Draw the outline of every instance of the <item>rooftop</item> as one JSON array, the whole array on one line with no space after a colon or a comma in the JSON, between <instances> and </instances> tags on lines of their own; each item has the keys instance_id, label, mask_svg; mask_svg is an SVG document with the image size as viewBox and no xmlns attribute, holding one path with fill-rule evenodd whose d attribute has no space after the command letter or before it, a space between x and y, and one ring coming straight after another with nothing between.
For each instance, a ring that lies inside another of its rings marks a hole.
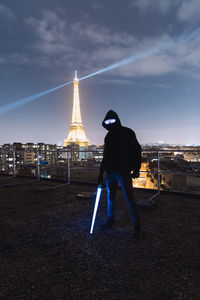
<instances>
[{"instance_id":1,"label":"rooftop","mask_svg":"<svg viewBox=\"0 0 200 300\"><path fill-rule=\"evenodd\" d=\"M38 192L37 189L56 185L59 183L42 181L29 183L8 188L4 187L5 183L12 182L23 182L31 180L19 178L7 180L0 176L0 247L5 241L12 246L0 252L1 267L0 272L0 299L115 299L200 299L199 273L200 225L199 220L200 200L171 194L162 194L157 199L156 205L149 209L140 208L143 233L140 241L134 242L131 237L132 226L128 208L121 191L118 191L116 202L116 223L112 229L102 232L99 225L104 222L106 215L106 193L102 196L93 235L89 235L89 230L93 211L94 197L88 198L78 198L77 194L83 192L95 193L95 187L76 185L64 186L48 192ZM150 196L149 192L141 190L135 190L136 198L144 198Z\"/></svg>"}]
</instances>

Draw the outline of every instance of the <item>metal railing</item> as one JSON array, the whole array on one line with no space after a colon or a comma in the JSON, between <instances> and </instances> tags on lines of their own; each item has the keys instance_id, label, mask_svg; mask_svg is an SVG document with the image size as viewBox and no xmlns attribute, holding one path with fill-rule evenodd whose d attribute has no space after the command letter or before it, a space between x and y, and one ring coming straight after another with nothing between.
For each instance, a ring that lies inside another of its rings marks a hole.
<instances>
[{"instance_id":1,"label":"metal railing","mask_svg":"<svg viewBox=\"0 0 200 300\"><path fill-rule=\"evenodd\" d=\"M175 190L189 192L200 194L200 150L187 150L177 149L161 149L157 150L151 149L142 151L142 155L145 163L146 161L146 170L140 170L141 177L138 181L137 185L137 179L132 182L138 187L149 188L156 191L156 194L151 197L152 199L161 193L159 192L164 189ZM52 173L56 169L62 168L63 179L65 179L69 183L73 180L85 181L94 183L97 181L100 162L103 152L95 150L69 150L61 147L55 151L51 151L50 157L52 155L57 158L56 163L51 163L43 164L45 158L39 151L35 151L35 160L33 165L32 163L32 169L34 169L32 176L35 176L39 180L44 177L49 178L53 178L52 174L49 174L44 175L46 169L50 173ZM13 149L10 153L12 152L12 157L9 157L9 161L4 160L4 166L6 169L6 163L11 166L3 172L1 168L2 164L1 157L0 158L0 173L9 174L15 177L16 175L23 174L23 172L19 173L20 169L31 165L18 162L16 155L22 155L26 150L17 150ZM190 184L186 184L186 186L178 186L178 183L175 184L172 182L180 176L185 176L185 183L190 182ZM151 186L141 186L139 181L143 178L143 182L154 181ZM167 174L168 178L168 181L172 180L171 187L165 186L163 182ZM183 154L190 154L191 158L189 163ZM188 178L189 176L194 180L194 187ZM185 169L181 167L181 163L186 165ZM195 170L191 166L192 164L196 166ZM169 169L172 165L174 169ZM142 177L143 174L147 177ZM174 167L176 164L176 170Z\"/></svg>"},{"instance_id":2,"label":"metal railing","mask_svg":"<svg viewBox=\"0 0 200 300\"><path fill-rule=\"evenodd\" d=\"M188 177L197 179L195 184L192 188L192 184L190 187L184 186L180 187L177 183L175 187L172 181L172 187L167 190L172 190L189 193L200 194L200 150L196 150L170 149L169 150L165 149L161 149L157 150L147 150L142 153L156 153L157 159L156 157L157 163L157 171L149 170L145 171L141 171L141 173L144 172L157 175L157 193L150 198L153 198L161 193L159 192L164 189L162 186L162 175L169 175L173 176L172 179L173 182L173 177L177 176L181 176ZM169 161L172 166L175 162L177 163L176 170L171 170L167 168L163 169L163 164L169 164ZM178 155L182 154L189 154L189 152L193 156L189 161L184 158L177 158ZM180 166L185 163L189 164L186 167L187 171L181 171ZM173 155L172 162L168 157L164 157L166 159L163 159L163 154L165 155L169 153ZM195 173L190 165L195 163L196 167ZM193 158L196 156L196 159Z\"/></svg>"}]
</instances>

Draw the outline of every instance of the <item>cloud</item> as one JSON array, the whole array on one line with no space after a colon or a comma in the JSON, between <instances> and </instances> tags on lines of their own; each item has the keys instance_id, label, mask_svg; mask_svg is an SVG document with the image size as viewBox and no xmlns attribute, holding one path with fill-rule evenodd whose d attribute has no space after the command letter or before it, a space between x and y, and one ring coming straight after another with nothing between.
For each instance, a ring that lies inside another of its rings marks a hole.
<instances>
[{"instance_id":1,"label":"cloud","mask_svg":"<svg viewBox=\"0 0 200 300\"><path fill-rule=\"evenodd\" d=\"M2 4L0 4L0 17L8 18L11 19L15 18L15 16L13 12L12 13L11 9Z\"/></svg>"},{"instance_id":2,"label":"cloud","mask_svg":"<svg viewBox=\"0 0 200 300\"><path fill-rule=\"evenodd\" d=\"M103 3L98 0L91 0L91 7L96 10L100 10L101 9L103 5L101 4Z\"/></svg>"},{"instance_id":3,"label":"cloud","mask_svg":"<svg viewBox=\"0 0 200 300\"><path fill-rule=\"evenodd\" d=\"M43 12L42 19L37 19L33 17L26 19L26 23L30 26L33 31L35 37L32 47L41 53L42 56L46 55L46 63L47 65L48 57L53 57L55 59L50 58L48 62L52 65L55 61L57 65L62 65L63 63L72 64L76 61L82 64L88 61L87 69L92 67L94 63L90 58L91 54L96 61L98 57L98 52L102 57L101 50L99 53L99 49L103 48L104 54L104 61L106 61L106 56L105 47L113 46L111 47L116 47L115 56L113 51L113 58L121 58L120 53L117 56L118 47L127 48L136 41L134 37L124 32L111 32L107 27L101 27L94 23L76 22L69 24L65 21L64 21L60 15L50 11ZM110 60L110 55L108 55L108 59ZM99 65L97 60L97 66Z\"/></svg>"},{"instance_id":4,"label":"cloud","mask_svg":"<svg viewBox=\"0 0 200 300\"><path fill-rule=\"evenodd\" d=\"M43 13L42 19L37 19L33 17L28 18L26 21L27 24L31 26L34 31L35 31L36 41L34 45L38 50L40 50L45 53L50 55L53 54L61 54L69 50L67 46L67 41L68 39L66 35L66 23L54 12L47 10L47 11Z\"/></svg>"},{"instance_id":5,"label":"cloud","mask_svg":"<svg viewBox=\"0 0 200 300\"><path fill-rule=\"evenodd\" d=\"M150 10L148 9L155 11L155 10L163 14L167 13L170 9L176 5L179 0L158 0L160 1L154 0L132 0L130 3L131 6L134 6L138 7L139 10L144 13L145 12Z\"/></svg>"},{"instance_id":6,"label":"cloud","mask_svg":"<svg viewBox=\"0 0 200 300\"><path fill-rule=\"evenodd\" d=\"M162 14L164 14L168 13L173 10L175 10L177 18L180 21L185 21L193 23L199 20L200 2L199 0L158 0L160 1L154 0L131 0L130 5L132 6L136 6L142 14L143 13L149 12L149 10L150 10L154 12L156 11Z\"/></svg>"},{"instance_id":7,"label":"cloud","mask_svg":"<svg viewBox=\"0 0 200 300\"><path fill-rule=\"evenodd\" d=\"M2 64L7 63L7 59L6 58L1 56L0 59L0 64Z\"/></svg>"},{"instance_id":8,"label":"cloud","mask_svg":"<svg viewBox=\"0 0 200 300\"><path fill-rule=\"evenodd\" d=\"M164 34L153 37L146 37L139 39L132 35L123 31L114 31L107 27L99 25L95 23L78 21L68 24L58 12L45 11L40 19L36 19L31 17L25 21L32 29L35 35L33 46L37 52L37 63L45 67L51 67L68 68L73 69L77 67L81 70L83 75L89 74L126 58L173 41L173 37L168 34ZM200 76L200 54L198 50L200 47L200 37L188 43L183 43L176 46L170 50L139 60L109 72L109 75L116 79L116 81L127 79L127 83L131 78L147 76L155 76L171 74L183 74L198 77Z\"/></svg>"},{"instance_id":9,"label":"cloud","mask_svg":"<svg viewBox=\"0 0 200 300\"><path fill-rule=\"evenodd\" d=\"M19 66L27 65L32 66L34 62L34 60L30 58L27 54L23 53L14 53L10 54L7 54L1 55L0 60L0 64L11 64Z\"/></svg>"},{"instance_id":10,"label":"cloud","mask_svg":"<svg viewBox=\"0 0 200 300\"><path fill-rule=\"evenodd\" d=\"M136 40L132 35L128 34L125 32L113 32L108 28L101 26L101 28L98 24L92 23L74 22L76 23L71 24L70 29L71 33L80 41L88 41L93 44L97 46L106 45L111 45L109 44L115 45L119 45L127 47L131 44L135 42Z\"/></svg>"},{"instance_id":11,"label":"cloud","mask_svg":"<svg viewBox=\"0 0 200 300\"><path fill-rule=\"evenodd\" d=\"M194 21L194 18L199 20L200 13L200 1L198 0L191 0L189 1L182 1L179 9L177 15L179 19L179 20L184 21Z\"/></svg>"}]
</instances>

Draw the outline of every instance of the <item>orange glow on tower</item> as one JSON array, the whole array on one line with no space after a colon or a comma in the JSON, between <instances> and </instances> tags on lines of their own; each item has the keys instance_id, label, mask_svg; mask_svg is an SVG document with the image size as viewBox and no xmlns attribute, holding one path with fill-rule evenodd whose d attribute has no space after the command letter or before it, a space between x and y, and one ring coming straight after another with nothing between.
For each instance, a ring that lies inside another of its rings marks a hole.
<instances>
[{"instance_id":1,"label":"orange glow on tower","mask_svg":"<svg viewBox=\"0 0 200 300\"><path fill-rule=\"evenodd\" d=\"M80 146L87 146L89 145L89 141L86 137L86 136L82 122L81 115L80 107L79 90L79 81L77 75L77 71L75 71L75 77L73 81L74 88L73 99L72 121L71 123L70 130L68 136L66 140L64 140L64 146L70 145L72 143L78 144Z\"/></svg>"}]
</instances>

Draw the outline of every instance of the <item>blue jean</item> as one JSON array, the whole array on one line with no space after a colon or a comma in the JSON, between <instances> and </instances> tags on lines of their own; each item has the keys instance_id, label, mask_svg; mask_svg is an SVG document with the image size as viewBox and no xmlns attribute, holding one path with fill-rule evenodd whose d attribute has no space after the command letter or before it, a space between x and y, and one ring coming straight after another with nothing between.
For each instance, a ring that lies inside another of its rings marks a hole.
<instances>
[{"instance_id":1,"label":"blue jean","mask_svg":"<svg viewBox=\"0 0 200 300\"><path fill-rule=\"evenodd\" d=\"M110 217L114 217L115 207L115 198L118 182L120 182L121 187L123 191L125 198L129 206L129 207L132 217L133 224L135 225L135 229L141 230L140 229L140 218L139 214L135 200L135 197L133 192L132 183L131 173L129 172L128 171L126 175L122 175L120 172L112 171L106 171L106 177L107 197L108 202L107 211L107 216Z\"/></svg>"}]
</instances>

